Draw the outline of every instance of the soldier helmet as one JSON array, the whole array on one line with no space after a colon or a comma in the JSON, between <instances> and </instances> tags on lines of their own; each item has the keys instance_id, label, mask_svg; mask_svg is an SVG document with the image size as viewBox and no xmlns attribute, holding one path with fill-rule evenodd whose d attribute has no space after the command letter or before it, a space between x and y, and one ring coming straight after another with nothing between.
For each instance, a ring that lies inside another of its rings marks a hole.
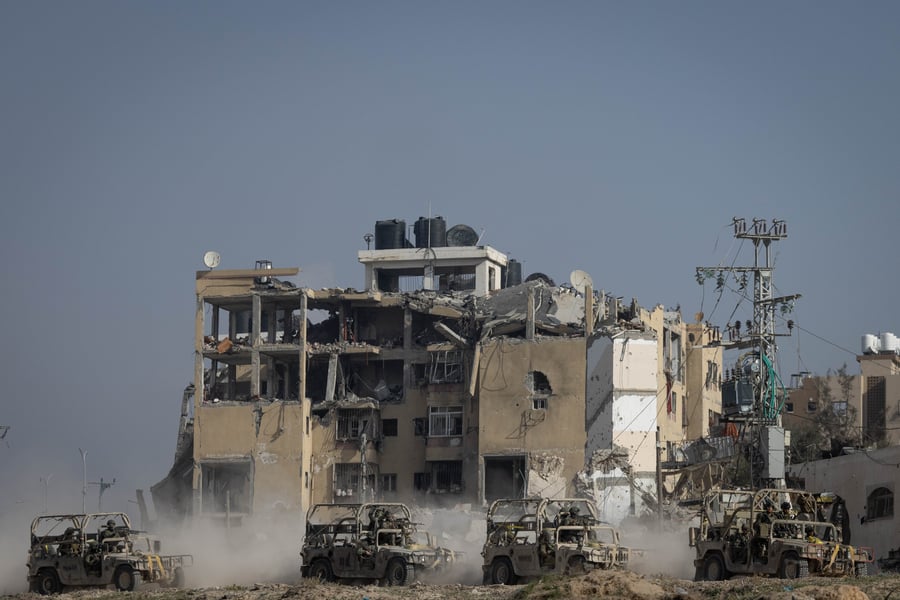
<instances>
[{"instance_id":1,"label":"soldier helmet","mask_svg":"<svg viewBox=\"0 0 900 600\"><path fill-rule=\"evenodd\" d=\"M815 532L815 530L813 526L809 525L805 527L805 533L808 535L813 535Z\"/></svg>"},{"instance_id":2,"label":"soldier helmet","mask_svg":"<svg viewBox=\"0 0 900 600\"><path fill-rule=\"evenodd\" d=\"M781 504L781 509L785 511L791 510L792 506L790 502L786 501Z\"/></svg>"},{"instance_id":3,"label":"soldier helmet","mask_svg":"<svg viewBox=\"0 0 900 600\"><path fill-rule=\"evenodd\" d=\"M73 534L75 532L75 528L71 527L66 528L66 529L64 534L68 536Z\"/></svg>"},{"instance_id":4,"label":"soldier helmet","mask_svg":"<svg viewBox=\"0 0 900 600\"><path fill-rule=\"evenodd\" d=\"M569 512L571 515L575 515L579 514L580 510L577 506L572 506L571 508L570 506Z\"/></svg>"},{"instance_id":5,"label":"soldier helmet","mask_svg":"<svg viewBox=\"0 0 900 600\"><path fill-rule=\"evenodd\" d=\"M114 528L116 525L115 521L111 519L106 522L107 527Z\"/></svg>"}]
</instances>

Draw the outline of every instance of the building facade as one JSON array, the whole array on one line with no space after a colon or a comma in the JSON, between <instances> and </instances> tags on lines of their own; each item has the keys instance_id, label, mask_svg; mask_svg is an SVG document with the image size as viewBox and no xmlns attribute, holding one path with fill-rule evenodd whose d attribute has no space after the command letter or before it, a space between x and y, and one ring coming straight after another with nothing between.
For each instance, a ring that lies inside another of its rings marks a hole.
<instances>
[{"instance_id":1,"label":"building facade","mask_svg":"<svg viewBox=\"0 0 900 600\"><path fill-rule=\"evenodd\" d=\"M622 306L585 285L557 286L539 273L522 283L516 263L489 246L412 247L402 236L403 226L390 221L386 237L376 229L376 248L358 252L365 269L366 290L301 288L283 279L299 269L276 269L260 260L256 269L197 272L194 382L186 389L176 458L168 476L151 489L159 514L175 519L191 516L238 523L255 514L281 510L301 513L318 502L400 501L429 506L482 505L500 497L564 497L585 491L585 481L609 491L610 520L642 510L646 503L634 500L652 491L657 427L665 441L683 442L690 431L703 434L714 403L703 389L692 390L692 359L722 363L720 354L699 350L703 329L691 330L676 313ZM625 464L603 474L595 468L594 454L618 455L625 449ZM429 243L445 244L438 222ZM701 415L703 423L694 425L688 414Z\"/></svg>"}]
</instances>

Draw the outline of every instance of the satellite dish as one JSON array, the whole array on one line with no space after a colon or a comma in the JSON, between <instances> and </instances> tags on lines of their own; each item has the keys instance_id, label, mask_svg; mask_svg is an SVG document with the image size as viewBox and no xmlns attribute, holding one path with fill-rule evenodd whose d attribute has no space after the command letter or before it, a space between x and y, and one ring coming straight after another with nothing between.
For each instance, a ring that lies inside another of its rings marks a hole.
<instances>
[{"instance_id":1,"label":"satellite dish","mask_svg":"<svg viewBox=\"0 0 900 600\"><path fill-rule=\"evenodd\" d=\"M589 286L593 287L593 282L591 276L586 272L577 268L570 273L570 282L576 290L584 293L586 287Z\"/></svg>"},{"instance_id":2,"label":"satellite dish","mask_svg":"<svg viewBox=\"0 0 900 600\"><path fill-rule=\"evenodd\" d=\"M221 259L220 254L214 251L209 251L204 254L203 261L206 266L210 269L216 268L219 264Z\"/></svg>"},{"instance_id":3,"label":"satellite dish","mask_svg":"<svg viewBox=\"0 0 900 600\"><path fill-rule=\"evenodd\" d=\"M460 224L461 225L456 225L447 230L447 246L475 246L479 239L479 237L475 230L468 225Z\"/></svg>"}]
</instances>

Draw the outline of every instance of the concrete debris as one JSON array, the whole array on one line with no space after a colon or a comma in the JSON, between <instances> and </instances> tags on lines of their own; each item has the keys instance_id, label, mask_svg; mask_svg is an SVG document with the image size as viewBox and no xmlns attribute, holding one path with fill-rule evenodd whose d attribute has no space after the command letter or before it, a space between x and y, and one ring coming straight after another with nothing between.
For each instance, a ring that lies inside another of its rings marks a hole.
<instances>
[{"instance_id":1,"label":"concrete debris","mask_svg":"<svg viewBox=\"0 0 900 600\"><path fill-rule=\"evenodd\" d=\"M531 468L538 476L547 481L557 478L562 474L565 462L563 458L547 453L531 453L529 459Z\"/></svg>"}]
</instances>

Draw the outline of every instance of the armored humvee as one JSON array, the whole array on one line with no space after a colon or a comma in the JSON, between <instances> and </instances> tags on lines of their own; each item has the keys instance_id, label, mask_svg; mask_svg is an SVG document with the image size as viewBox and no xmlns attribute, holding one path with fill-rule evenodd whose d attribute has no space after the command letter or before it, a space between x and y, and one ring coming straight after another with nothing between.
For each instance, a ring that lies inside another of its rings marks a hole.
<instances>
[{"instance_id":1,"label":"armored humvee","mask_svg":"<svg viewBox=\"0 0 900 600\"><path fill-rule=\"evenodd\" d=\"M608 524L600 522L592 503L584 499L557 499L527 498L523 499L500 499L492 503L487 514L487 538L482 551L484 584L515 584L522 578L554 574L580 574L593 569L607 569L626 566L631 556L631 549L619 545L618 531Z\"/></svg>"},{"instance_id":2,"label":"armored humvee","mask_svg":"<svg viewBox=\"0 0 900 600\"><path fill-rule=\"evenodd\" d=\"M700 526L690 528L690 545L695 548L695 580L723 580L735 574L776 576L782 578L800 578L808 576L863 576L868 574L868 565L873 559L873 549L851 546L846 528L846 512L841 500L832 494L813 494L802 490L782 489L763 489L755 492L743 490L711 490L704 499L700 516Z\"/></svg>"},{"instance_id":3,"label":"armored humvee","mask_svg":"<svg viewBox=\"0 0 900 600\"><path fill-rule=\"evenodd\" d=\"M325 581L342 580L356 580L375 581L385 585L404 585L418 579L447 570L462 557L460 553L437 546L429 533L417 530L408 507L399 503L367 503L363 504L318 504L311 508L307 516L306 532L301 553L301 572L303 576Z\"/></svg>"},{"instance_id":4,"label":"armored humvee","mask_svg":"<svg viewBox=\"0 0 900 600\"><path fill-rule=\"evenodd\" d=\"M127 513L105 513L41 516L32 520L30 546L27 562L29 590L46 595L58 593L66 586L102 586L115 585L116 589L123 591L133 590L142 582L154 582L164 586L181 587L184 583L184 568L193 565L192 555L160 555L160 542L142 532L133 530Z\"/></svg>"}]
</instances>

